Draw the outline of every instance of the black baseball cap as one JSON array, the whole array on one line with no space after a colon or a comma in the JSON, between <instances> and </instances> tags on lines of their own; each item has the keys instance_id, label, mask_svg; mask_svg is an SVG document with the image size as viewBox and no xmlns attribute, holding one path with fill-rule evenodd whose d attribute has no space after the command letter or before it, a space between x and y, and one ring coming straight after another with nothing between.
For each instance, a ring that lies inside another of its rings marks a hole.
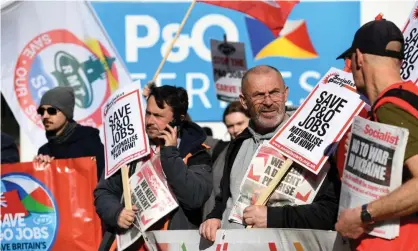
<instances>
[{"instance_id":1,"label":"black baseball cap","mask_svg":"<svg viewBox=\"0 0 418 251\"><path fill-rule=\"evenodd\" d=\"M375 20L367 23L360 27L355 34L352 46L339 56L337 59L343 59L348 57L358 49L363 53L381 56L394 57L392 58L404 59L404 53L403 49L404 45L404 39L403 35L401 31L393 22L382 19L380 20ZM387 45L393 41L399 41L402 45L401 51L386 50Z\"/></svg>"}]
</instances>

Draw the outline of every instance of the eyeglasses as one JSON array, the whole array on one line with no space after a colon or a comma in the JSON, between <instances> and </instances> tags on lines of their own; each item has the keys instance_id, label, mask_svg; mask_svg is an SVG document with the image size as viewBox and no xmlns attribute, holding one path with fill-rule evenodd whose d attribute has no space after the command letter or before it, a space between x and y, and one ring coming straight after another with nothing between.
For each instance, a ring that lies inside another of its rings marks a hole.
<instances>
[{"instance_id":1,"label":"eyeglasses","mask_svg":"<svg viewBox=\"0 0 418 251\"><path fill-rule=\"evenodd\" d=\"M56 115L58 111L59 110L53 107L51 107L45 108L41 107L37 109L37 113L42 116L43 116L45 111L48 111L46 112L50 115Z\"/></svg>"},{"instance_id":2,"label":"eyeglasses","mask_svg":"<svg viewBox=\"0 0 418 251\"><path fill-rule=\"evenodd\" d=\"M285 96L285 91L281 92L280 90L273 90L273 91L266 93L260 93L258 92L252 96L251 97L255 103L259 103L263 102L266 98L268 95L273 102L283 101Z\"/></svg>"}]
</instances>

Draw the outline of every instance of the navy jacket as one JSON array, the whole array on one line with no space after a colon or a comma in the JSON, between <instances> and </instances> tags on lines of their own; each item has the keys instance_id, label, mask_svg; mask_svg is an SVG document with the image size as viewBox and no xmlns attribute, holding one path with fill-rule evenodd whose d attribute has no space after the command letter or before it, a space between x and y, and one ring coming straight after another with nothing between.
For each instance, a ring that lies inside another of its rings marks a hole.
<instances>
[{"instance_id":1,"label":"navy jacket","mask_svg":"<svg viewBox=\"0 0 418 251\"><path fill-rule=\"evenodd\" d=\"M97 177L100 178L105 166L104 153L104 147L101 141L99 134L99 130L95 128L81 125L77 125L73 132L65 142L58 144L52 142L48 142L38 149L38 154L48 155L57 159L63 159L85 157L96 157L97 165Z\"/></svg>"},{"instance_id":2,"label":"navy jacket","mask_svg":"<svg viewBox=\"0 0 418 251\"><path fill-rule=\"evenodd\" d=\"M1 164L9 164L19 162L20 159L18 149L12 137L2 132L1 133Z\"/></svg>"}]
</instances>

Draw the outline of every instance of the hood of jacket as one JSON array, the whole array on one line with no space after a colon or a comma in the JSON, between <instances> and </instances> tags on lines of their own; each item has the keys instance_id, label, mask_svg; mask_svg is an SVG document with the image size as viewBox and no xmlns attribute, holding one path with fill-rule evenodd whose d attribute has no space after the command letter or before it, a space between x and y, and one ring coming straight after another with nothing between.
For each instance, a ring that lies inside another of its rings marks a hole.
<instances>
[{"instance_id":1,"label":"hood of jacket","mask_svg":"<svg viewBox=\"0 0 418 251\"><path fill-rule=\"evenodd\" d=\"M205 132L200 126L193 122L187 121L185 121L181 127L180 134L180 143L179 148L180 156L183 157L190 153L194 153L196 151L201 149L201 145L203 144L206 139L207 136Z\"/></svg>"}]
</instances>

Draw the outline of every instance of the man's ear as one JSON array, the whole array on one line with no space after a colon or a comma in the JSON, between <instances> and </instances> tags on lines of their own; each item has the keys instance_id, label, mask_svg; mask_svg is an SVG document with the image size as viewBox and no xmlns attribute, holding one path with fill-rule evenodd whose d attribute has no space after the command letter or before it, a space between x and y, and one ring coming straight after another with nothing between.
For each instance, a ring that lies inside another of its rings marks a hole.
<instances>
[{"instance_id":1,"label":"man's ear","mask_svg":"<svg viewBox=\"0 0 418 251\"><path fill-rule=\"evenodd\" d=\"M288 86L285 86L285 102L287 102L289 90Z\"/></svg>"},{"instance_id":2,"label":"man's ear","mask_svg":"<svg viewBox=\"0 0 418 251\"><path fill-rule=\"evenodd\" d=\"M244 95L241 93L240 96L239 95L241 105L243 106L245 110L248 110L247 101Z\"/></svg>"},{"instance_id":3,"label":"man's ear","mask_svg":"<svg viewBox=\"0 0 418 251\"><path fill-rule=\"evenodd\" d=\"M357 69L355 70L360 70L364 65L364 56L358 48L357 48L355 52L355 57Z\"/></svg>"}]
</instances>

